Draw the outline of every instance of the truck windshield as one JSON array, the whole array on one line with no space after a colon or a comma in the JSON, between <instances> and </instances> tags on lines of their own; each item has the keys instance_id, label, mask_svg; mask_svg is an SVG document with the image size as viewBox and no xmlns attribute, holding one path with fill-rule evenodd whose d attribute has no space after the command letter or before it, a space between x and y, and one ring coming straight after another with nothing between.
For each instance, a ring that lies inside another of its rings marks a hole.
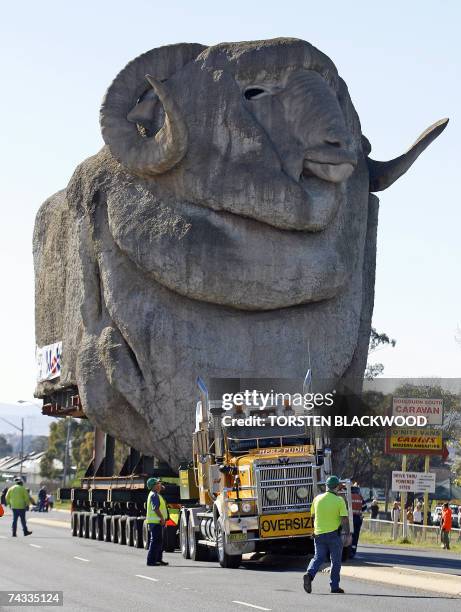
<instances>
[{"instance_id":1,"label":"truck windshield","mask_svg":"<svg viewBox=\"0 0 461 612\"><path fill-rule=\"evenodd\" d=\"M297 427L293 426L279 427L271 427L267 426L255 427L237 427L231 426L223 428L227 439L229 451L233 453L244 452L252 449L288 446L298 446L310 444L310 437L307 428L303 426Z\"/></svg>"}]
</instances>

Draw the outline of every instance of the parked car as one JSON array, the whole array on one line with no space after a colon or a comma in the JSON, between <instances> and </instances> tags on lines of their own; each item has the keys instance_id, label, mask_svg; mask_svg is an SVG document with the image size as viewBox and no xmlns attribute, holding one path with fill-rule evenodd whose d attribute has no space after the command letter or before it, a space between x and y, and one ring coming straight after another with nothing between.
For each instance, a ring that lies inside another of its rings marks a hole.
<instances>
[{"instance_id":1,"label":"parked car","mask_svg":"<svg viewBox=\"0 0 461 612\"><path fill-rule=\"evenodd\" d=\"M450 508L452 512L452 528L459 528L461 519L460 513L461 507L455 504L450 504ZM442 506L436 506L432 514L432 524L439 526L441 522Z\"/></svg>"},{"instance_id":2,"label":"parked car","mask_svg":"<svg viewBox=\"0 0 461 612\"><path fill-rule=\"evenodd\" d=\"M442 506L436 506L432 514L432 524L435 525L440 525L442 512Z\"/></svg>"},{"instance_id":3,"label":"parked car","mask_svg":"<svg viewBox=\"0 0 461 612\"><path fill-rule=\"evenodd\" d=\"M449 506L452 511L452 527L455 528L459 528L460 522L460 507L454 504L450 504L450 506Z\"/></svg>"}]
</instances>

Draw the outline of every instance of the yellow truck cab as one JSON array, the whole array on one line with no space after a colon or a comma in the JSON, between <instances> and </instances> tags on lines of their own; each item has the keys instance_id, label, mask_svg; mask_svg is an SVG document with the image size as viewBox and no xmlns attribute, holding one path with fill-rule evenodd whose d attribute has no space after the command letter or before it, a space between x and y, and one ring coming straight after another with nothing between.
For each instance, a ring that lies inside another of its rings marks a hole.
<instances>
[{"instance_id":1,"label":"yellow truck cab","mask_svg":"<svg viewBox=\"0 0 461 612\"><path fill-rule=\"evenodd\" d=\"M182 507L180 521L180 545L183 556L197 560L209 559L211 550L215 552L222 567L239 567L244 553L268 552L305 554L313 550L313 523L310 511L312 500L320 490L319 486L331 472L330 451L325 449L322 432L304 424L285 425L295 412L289 405L272 405L263 410L258 406L241 405L224 412L221 402L204 399L197 405L196 429L193 440L193 462L188 469L180 471L180 482L196 484L197 504ZM185 486L180 495L192 498Z\"/></svg>"}]
</instances>

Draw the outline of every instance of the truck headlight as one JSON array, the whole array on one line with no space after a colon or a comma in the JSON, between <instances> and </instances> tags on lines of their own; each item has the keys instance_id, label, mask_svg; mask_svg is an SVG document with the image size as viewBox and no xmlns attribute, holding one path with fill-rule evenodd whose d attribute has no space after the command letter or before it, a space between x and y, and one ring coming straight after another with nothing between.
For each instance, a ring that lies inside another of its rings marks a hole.
<instances>
[{"instance_id":1,"label":"truck headlight","mask_svg":"<svg viewBox=\"0 0 461 612\"><path fill-rule=\"evenodd\" d=\"M299 499L306 499L308 495L308 489L305 487L300 487L296 489L296 493Z\"/></svg>"},{"instance_id":2,"label":"truck headlight","mask_svg":"<svg viewBox=\"0 0 461 612\"><path fill-rule=\"evenodd\" d=\"M234 502L229 504L229 508L230 512L235 513L237 513L239 511L239 507L237 503Z\"/></svg>"},{"instance_id":3,"label":"truck headlight","mask_svg":"<svg viewBox=\"0 0 461 612\"><path fill-rule=\"evenodd\" d=\"M266 494L267 498L271 501L274 501L278 499L279 493L277 489L268 489L267 491L266 489Z\"/></svg>"},{"instance_id":4,"label":"truck headlight","mask_svg":"<svg viewBox=\"0 0 461 612\"><path fill-rule=\"evenodd\" d=\"M248 513L251 511L252 507L250 503L248 502L243 502L241 506L241 508L244 513Z\"/></svg>"}]
</instances>

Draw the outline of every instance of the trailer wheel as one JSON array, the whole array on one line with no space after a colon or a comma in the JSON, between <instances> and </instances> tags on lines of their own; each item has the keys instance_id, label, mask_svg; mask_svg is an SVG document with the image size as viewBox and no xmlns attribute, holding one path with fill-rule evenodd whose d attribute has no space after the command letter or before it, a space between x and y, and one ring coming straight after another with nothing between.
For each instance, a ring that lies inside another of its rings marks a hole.
<instances>
[{"instance_id":1,"label":"trailer wheel","mask_svg":"<svg viewBox=\"0 0 461 612\"><path fill-rule=\"evenodd\" d=\"M119 522L120 518L120 517L115 515L111 517L111 535L110 539L112 543L118 543Z\"/></svg>"},{"instance_id":2,"label":"trailer wheel","mask_svg":"<svg viewBox=\"0 0 461 612\"><path fill-rule=\"evenodd\" d=\"M104 531L103 526L104 520L104 516L100 514L96 516L95 525L95 539L99 541L103 541L104 537Z\"/></svg>"},{"instance_id":3,"label":"trailer wheel","mask_svg":"<svg viewBox=\"0 0 461 612\"><path fill-rule=\"evenodd\" d=\"M189 544L190 558L195 561L204 561L208 560L208 548L198 543L199 535L195 530L192 521L189 516L188 529L188 540Z\"/></svg>"},{"instance_id":4,"label":"trailer wheel","mask_svg":"<svg viewBox=\"0 0 461 612\"><path fill-rule=\"evenodd\" d=\"M188 536L188 516L185 510L181 510L179 525L180 547L182 556L185 560L190 558L190 554Z\"/></svg>"},{"instance_id":5,"label":"trailer wheel","mask_svg":"<svg viewBox=\"0 0 461 612\"><path fill-rule=\"evenodd\" d=\"M133 534L135 527L135 523L136 519L135 519L128 517L125 522L125 539L126 545L127 545L131 547L134 545L133 539Z\"/></svg>"},{"instance_id":6,"label":"trailer wheel","mask_svg":"<svg viewBox=\"0 0 461 612\"><path fill-rule=\"evenodd\" d=\"M111 540L111 521L112 517L110 516L104 516L103 529L103 538L105 542L110 542Z\"/></svg>"},{"instance_id":7,"label":"trailer wheel","mask_svg":"<svg viewBox=\"0 0 461 612\"><path fill-rule=\"evenodd\" d=\"M126 525L127 521L126 517L120 517L119 521L118 530L118 544L123 545L127 544L126 543Z\"/></svg>"},{"instance_id":8,"label":"trailer wheel","mask_svg":"<svg viewBox=\"0 0 461 612\"><path fill-rule=\"evenodd\" d=\"M83 537L83 531L84 517L85 513L83 512L79 512L78 515L78 537Z\"/></svg>"},{"instance_id":9,"label":"trailer wheel","mask_svg":"<svg viewBox=\"0 0 461 612\"><path fill-rule=\"evenodd\" d=\"M96 523L97 515L91 514L90 513L88 524L88 535L89 539L96 539Z\"/></svg>"},{"instance_id":10,"label":"trailer wheel","mask_svg":"<svg viewBox=\"0 0 461 612\"><path fill-rule=\"evenodd\" d=\"M143 548L147 550L149 547L149 542L150 536L148 526L146 521L144 520L142 527L142 536Z\"/></svg>"},{"instance_id":11,"label":"trailer wheel","mask_svg":"<svg viewBox=\"0 0 461 612\"><path fill-rule=\"evenodd\" d=\"M176 550L177 538L177 526L168 525L164 530L164 551L169 552L173 552Z\"/></svg>"},{"instance_id":12,"label":"trailer wheel","mask_svg":"<svg viewBox=\"0 0 461 612\"><path fill-rule=\"evenodd\" d=\"M71 528L72 536L77 538L79 526L79 518L78 513L74 511L71 516Z\"/></svg>"},{"instance_id":13,"label":"trailer wheel","mask_svg":"<svg viewBox=\"0 0 461 612\"><path fill-rule=\"evenodd\" d=\"M133 523L133 546L136 548L142 548L143 546L143 519L136 519Z\"/></svg>"},{"instance_id":14,"label":"trailer wheel","mask_svg":"<svg viewBox=\"0 0 461 612\"><path fill-rule=\"evenodd\" d=\"M219 517L216 522L215 528L216 538L216 549L218 560L222 568L237 568L240 566L242 559L242 555L230 555L225 552L226 535L223 526L221 517Z\"/></svg>"},{"instance_id":15,"label":"trailer wheel","mask_svg":"<svg viewBox=\"0 0 461 612\"><path fill-rule=\"evenodd\" d=\"M86 539L89 539L89 526L90 514L86 512L82 513L82 537Z\"/></svg>"}]
</instances>

